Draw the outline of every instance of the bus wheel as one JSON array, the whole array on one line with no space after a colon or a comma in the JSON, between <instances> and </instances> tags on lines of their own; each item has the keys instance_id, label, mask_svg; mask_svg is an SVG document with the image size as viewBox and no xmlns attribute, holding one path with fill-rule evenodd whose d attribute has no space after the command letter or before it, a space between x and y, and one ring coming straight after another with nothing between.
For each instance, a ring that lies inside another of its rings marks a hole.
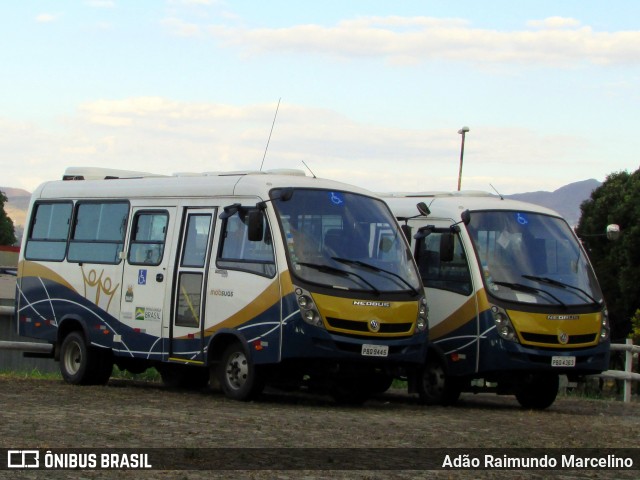
<instances>
[{"instance_id":1,"label":"bus wheel","mask_svg":"<svg viewBox=\"0 0 640 480\"><path fill-rule=\"evenodd\" d=\"M515 397L523 408L540 410L545 409L551 405L555 400L558 392L559 384L559 378L557 374L527 374L515 385Z\"/></svg>"},{"instance_id":2,"label":"bus wheel","mask_svg":"<svg viewBox=\"0 0 640 480\"><path fill-rule=\"evenodd\" d=\"M111 374L113 368L113 364L110 353L101 349L88 347L82 333L77 331L73 331L66 336L63 341L60 348L60 370L64 380L68 383L77 385L86 384L105 384L108 380Z\"/></svg>"},{"instance_id":3,"label":"bus wheel","mask_svg":"<svg viewBox=\"0 0 640 480\"><path fill-rule=\"evenodd\" d=\"M447 376L440 361L436 360L429 360L418 374L417 383L418 391L421 402L427 405L452 405L456 403L462 391L454 379Z\"/></svg>"},{"instance_id":4,"label":"bus wheel","mask_svg":"<svg viewBox=\"0 0 640 480\"><path fill-rule=\"evenodd\" d=\"M227 397L235 400L246 401L250 400L260 393L264 387L263 379L259 374L258 368L251 362L242 346L238 343L234 343L227 348L222 356L222 360L218 367L220 386L223 392Z\"/></svg>"}]
</instances>

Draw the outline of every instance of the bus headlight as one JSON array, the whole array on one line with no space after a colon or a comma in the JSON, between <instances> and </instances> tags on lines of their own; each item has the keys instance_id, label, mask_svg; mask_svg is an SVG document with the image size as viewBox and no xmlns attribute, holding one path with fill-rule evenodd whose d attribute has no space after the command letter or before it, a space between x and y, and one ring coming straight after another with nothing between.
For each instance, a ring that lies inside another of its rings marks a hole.
<instances>
[{"instance_id":1,"label":"bus headlight","mask_svg":"<svg viewBox=\"0 0 640 480\"><path fill-rule=\"evenodd\" d=\"M309 292L307 292L300 288L295 288L295 292L298 304L300 308L300 312L305 322L316 327L324 327L322 319L315 305Z\"/></svg>"},{"instance_id":2,"label":"bus headlight","mask_svg":"<svg viewBox=\"0 0 640 480\"><path fill-rule=\"evenodd\" d=\"M601 329L599 339L600 343L608 340L610 335L610 331L608 311L606 307L602 310L601 325Z\"/></svg>"},{"instance_id":3,"label":"bus headlight","mask_svg":"<svg viewBox=\"0 0 640 480\"><path fill-rule=\"evenodd\" d=\"M427 302L425 297L421 297L419 302L418 313L416 324L416 332L419 333L426 331L428 327L428 307Z\"/></svg>"},{"instance_id":4,"label":"bus headlight","mask_svg":"<svg viewBox=\"0 0 640 480\"><path fill-rule=\"evenodd\" d=\"M299 305L301 309L305 309L309 308L312 304L312 300L308 296L304 295L300 295L297 299Z\"/></svg>"},{"instance_id":5,"label":"bus headlight","mask_svg":"<svg viewBox=\"0 0 640 480\"><path fill-rule=\"evenodd\" d=\"M416 326L417 326L417 330L420 332L424 332L427 328L427 322L426 320L422 318L418 318Z\"/></svg>"},{"instance_id":6,"label":"bus headlight","mask_svg":"<svg viewBox=\"0 0 640 480\"><path fill-rule=\"evenodd\" d=\"M496 326L496 330L501 337L506 340L518 342L515 330L510 320L508 315L505 310L501 308L494 305L490 308L493 316L494 322Z\"/></svg>"},{"instance_id":7,"label":"bus headlight","mask_svg":"<svg viewBox=\"0 0 640 480\"><path fill-rule=\"evenodd\" d=\"M303 315L305 320L309 323L312 324L316 324L318 319L318 315L316 311L312 309L308 310L306 310Z\"/></svg>"}]
</instances>

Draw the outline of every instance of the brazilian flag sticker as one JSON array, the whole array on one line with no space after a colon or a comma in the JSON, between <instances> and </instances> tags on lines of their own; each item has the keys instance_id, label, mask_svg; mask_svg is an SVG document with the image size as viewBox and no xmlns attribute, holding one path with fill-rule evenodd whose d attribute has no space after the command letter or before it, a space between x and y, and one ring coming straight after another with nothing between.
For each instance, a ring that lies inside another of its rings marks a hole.
<instances>
[{"instance_id":1,"label":"brazilian flag sticker","mask_svg":"<svg viewBox=\"0 0 640 480\"><path fill-rule=\"evenodd\" d=\"M145 319L145 308L143 307L136 307L135 310L135 320L140 320L144 321Z\"/></svg>"}]
</instances>

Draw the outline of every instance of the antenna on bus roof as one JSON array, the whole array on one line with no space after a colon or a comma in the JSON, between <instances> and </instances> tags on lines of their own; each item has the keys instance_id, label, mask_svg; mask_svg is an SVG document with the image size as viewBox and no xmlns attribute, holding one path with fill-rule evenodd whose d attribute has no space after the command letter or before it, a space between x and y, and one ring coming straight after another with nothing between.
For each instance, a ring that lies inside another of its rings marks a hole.
<instances>
[{"instance_id":1,"label":"antenna on bus roof","mask_svg":"<svg viewBox=\"0 0 640 480\"><path fill-rule=\"evenodd\" d=\"M264 162L268 148L270 140L272 134L276 119L281 99L282 98L279 98L271 129L269 135L267 143L265 149L260 169L260 171L262 171Z\"/></svg>"},{"instance_id":2,"label":"antenna on bus roof","mask_svg":"<svg viewBox=\"0 0 640 480\"><path fill-rule=\"evenodd\" d=\"M313 171L310 168L303 159L302 162L307 169L308 169L311 174L312 174L313 178L317 178Z\"/></svg>"},{"instance_id":3,"label":"antenna on bus roof","mask_svg":"<svg viewBox=\"0 0 640 480\"><path fill-rule=\"evenodd\" d=\"M497 194L500 198L502 200L504 200L504 198L500 192L498 192L498 191L491 183L490 185L492 188Z\"/></svg>"}]
</instances>

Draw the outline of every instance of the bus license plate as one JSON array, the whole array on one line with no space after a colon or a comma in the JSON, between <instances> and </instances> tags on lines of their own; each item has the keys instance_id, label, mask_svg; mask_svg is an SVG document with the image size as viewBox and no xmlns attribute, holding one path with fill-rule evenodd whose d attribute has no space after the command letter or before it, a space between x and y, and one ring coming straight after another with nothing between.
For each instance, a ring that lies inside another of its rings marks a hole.
<instances>
[{"instance_id":1,"label":"bus license plate","mask_svg":"<svg viewBox=\"0 0 640 480\"><path fill-rule=\"evenodd\" d=\"M388 357L388 345L379 345L363 344L362 347L361 353L363 356Z\"/></svg>"},{"instance_id":2,"label":"bus license plate","mask_svg":"<svg viewBox=\"0 0 640 480\"><path fill-rule=\"evenodd\" d=\"M576 363L576 356L553 356L551 360L551 367L575 367Z\"/></svg>"}]
</instances>

